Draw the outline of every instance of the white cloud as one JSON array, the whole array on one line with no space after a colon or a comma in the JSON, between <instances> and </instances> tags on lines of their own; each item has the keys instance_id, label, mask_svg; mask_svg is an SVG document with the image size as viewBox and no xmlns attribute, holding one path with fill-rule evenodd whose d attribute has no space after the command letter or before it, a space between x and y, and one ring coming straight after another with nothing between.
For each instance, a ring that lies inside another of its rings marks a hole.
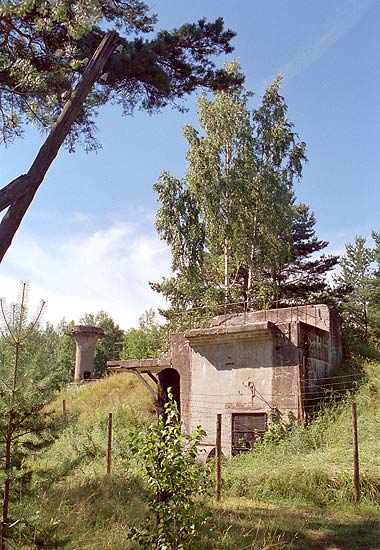
<instances>
[{"instance_id":1,"label":"white cloud","mask_svg":"<svg viewBox=\"0 0 380 550\"><path fill-rule=\"evenodd\" d=\"M16 299L19 280L29 280L31 287L31 308L42 298L47 300L48 306L45 319L55 323L64 318L78 322L83 313L94 313L104 309L125 329L137 324L138 317L149 307L155 308L165 305L161 297L150 289L148 281L158 281L169 272L169 253L167 248L157 237L152 226L148 227L139 224L116 221L101 229L89 230L86 216L76 216L78 222L83 222L79 230L60 237L59 241L46 243L37 242L37 238L28 236L16 239L3 263L0 278L0 296L6 296L9 301Z\"/></svg>"},{"instance_id":2,"label":"white cloud","mask_svg":"<svg viewBox=\"0 0 380 550\"><path fill-rule=\"evenodd\" d=\"M341 11L334 20L329 28L320 36L313 41L303 47L289 62L282 66L279 72L284 75L287 79L291 79L299 74L321 58L326 52L354 28L373 3L373 0L369 0L361 2L349 0Z\"/></svg>"},{"instance_id":3,"label":"white cloud","mask_svg":"<svg viewBox=\"0 0 380 550\"><path fill-rule=\"evenodd\" d=\"M76 211L71 213L68 217L68 221L72 223L77 224L87 230L93 228L95 223L95 219L93 215L87 212Z\"/></svg>"}]
</instances>

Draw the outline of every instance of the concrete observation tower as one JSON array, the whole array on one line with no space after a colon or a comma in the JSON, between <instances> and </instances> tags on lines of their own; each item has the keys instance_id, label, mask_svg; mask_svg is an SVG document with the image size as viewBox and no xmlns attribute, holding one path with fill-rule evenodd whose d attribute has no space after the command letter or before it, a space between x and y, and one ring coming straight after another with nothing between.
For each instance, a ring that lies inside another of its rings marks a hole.
<instances>
[{"instance_id":1,"label":"concrete observation tower","mask_svg":"<svg viewBox=\"0 0 380 550\"><path fill-rule=\"evenodd\" d=\"M76 343L76 358L74 379L75 383L79 383L84 380L89 380L94 378L94 358L96 343L98 339L107 338L102 328L84 325L77 325L72 327L68 334L73 337Z\"/></svg>"}]
</instances>

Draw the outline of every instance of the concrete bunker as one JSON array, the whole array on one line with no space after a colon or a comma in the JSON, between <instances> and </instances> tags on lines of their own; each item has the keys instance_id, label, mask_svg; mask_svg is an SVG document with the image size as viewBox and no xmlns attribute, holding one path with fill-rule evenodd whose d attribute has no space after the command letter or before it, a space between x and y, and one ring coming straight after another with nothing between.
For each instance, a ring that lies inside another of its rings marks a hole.
<instances>
[{"instance_id":1,"label":"concrete bunker","mask_svg":"<svg viewBox=\"0 0 380 550\"><path fill-rule=\"evenodd\" d=\"M338 314L326 305L319 304L218 316L210 320L208 327L191 329L171 336L169 350L157 359L108 362L108 369L115 371L134 371L150 389L157 403L161 376L163 388L173 386L174 372L178 373L179 406L185 431L189 433L200 424L208 435L204 441L205 456L209 455L215 447L217 413L222 415L222 453L227 456L249 449L267 428L269 416L275 407L285 416L292 415L295 419L304 420L322 384L326 382L341 361L342 352L341 337L341 322ZM141 374L145 372L158 388L153 388Z\"/></svg>"}]
</instances>

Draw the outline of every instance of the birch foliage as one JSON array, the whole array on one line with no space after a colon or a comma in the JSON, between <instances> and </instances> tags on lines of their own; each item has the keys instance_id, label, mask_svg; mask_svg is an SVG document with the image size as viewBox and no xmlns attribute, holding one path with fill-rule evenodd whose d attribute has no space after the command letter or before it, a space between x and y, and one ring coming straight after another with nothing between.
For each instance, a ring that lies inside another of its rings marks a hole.
<instances>
[{"instance_id":1,"label":"birch foliage","mask_svg":"<svg viewBox=\"0 0 380 550\"><path fill-rule=\"evenodd\" d=\"M186 157L188 165L185 177L181 181L164 171L154 187L161 205L157 214L156 225L159 235L171 247L173 276L151 286L165 295L175 310L239 301L244 302L244 307L264 307L272 292L271 285L265 278L264 271L281 257L284 261L289 256L294 197L293 192L294 180L301 178L306 146L300 141L287 117L287 107L280 93L281 78L277 76L272 85L266 90L259 108L251 112L248 106L252 93L245 91L241 85L231 86L228 90L215 92L212 98L201 96L198 102L199 129L187 124L183 132L189 147ZM235 60L225 70L236 80L242 79L239 64Z\"/></svg>"},{"instance_id":2,"label":"birch foliage","mask_svg":"<svg viewBox=\"0 0 380 550\"><path fill-rule=\"evenodd\" d=\"M371 322L371 298L375 283L378 279L375 268L376 248L368 246L366 238L362 236L356 236L355 242L346 244L344 256L340 260L341 271L335 277L335 281L338 286L346 290L346 294L341 304L343 318L347 326L352 332L367 341L370 334Z\"/></svg>"}]
</instances>

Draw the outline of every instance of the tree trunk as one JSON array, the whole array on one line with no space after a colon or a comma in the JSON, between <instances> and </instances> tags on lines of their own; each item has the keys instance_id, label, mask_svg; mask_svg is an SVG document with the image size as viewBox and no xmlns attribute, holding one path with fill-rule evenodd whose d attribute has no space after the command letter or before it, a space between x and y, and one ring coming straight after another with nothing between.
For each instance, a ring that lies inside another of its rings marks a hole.
<instances>
[{"instance_id":1,"label":"tree trunk","mask_svg":"<svg viewBox=\"0 0 380 550\"><path fill-rule=\"evenodd\" d=\"M105 35L86 68L76 88L65 105L53 128L39 152L27 174L17 178L0 190L0 211L10 206L8 210L0 224L0 263L11 244L14 236L38 188L41 184L48 170L81 110L86 99L93 85L100 74L113 51L118 39L117 33L111 32Z\"/></svg>"},{"instance_id":2,"label":"tree trunk","mask_svg":"<svg viewBox=\"0 0 380 550\"><path fill-rule=\"evenodd\" d=\"M229 298L230 276L230 261L229 248L227 239L226 238L224 245L224 273L225 295L225 304L226 306L229 302Z\"/></svg>"},{"instance_id":3,"label":"tree trunk","mask_svg":"<svg viewBox=\"0 0 380 550\"><path fill-rule=\"evenodd\" d=\"M229 301L230 275L230 248L229 243L227 238L230 218L230 213L231 199L229 195L229 185L228 183L227 194L225 198L226 209L225 214L225 225L224 232L225 230L224 245L224 274L225 296L225 314ZM225 177L227 182L229 182L230 174L230 164L231 154L230 143L227 142L225 145Z\"/></svg>"},{"instance_id":4,"label":"tree trunk","mask_svg":"<svg viewBox=\"0 0 380 550\"><path fill-rule=\"evenodd\" d=\"M254 215L253 228L252 243L250 253L250 262L248 276L246 294L247 295L245 308L248 312L249 309L249 293L251 289L253 280L253 275L254 263L256 252L256 248L257 226L257 206Z\"/></svg>"},{"instance_id":5,"label":"tree trunk","mask_svg":"<svg viewBox=\"0 0 380 550\"><path fill-rule=\"evenodd\" d=\"M11 449L13 429L13 411L11 410L8 415L8 419L6 435L6 445L5 462L6 478L4 484L4 489L2 507L2 516L0 530L0 550L5 550L5 532L7 528L10 495L11 481L10 477L11 461Z\"/></svg>"}]
</instances>

